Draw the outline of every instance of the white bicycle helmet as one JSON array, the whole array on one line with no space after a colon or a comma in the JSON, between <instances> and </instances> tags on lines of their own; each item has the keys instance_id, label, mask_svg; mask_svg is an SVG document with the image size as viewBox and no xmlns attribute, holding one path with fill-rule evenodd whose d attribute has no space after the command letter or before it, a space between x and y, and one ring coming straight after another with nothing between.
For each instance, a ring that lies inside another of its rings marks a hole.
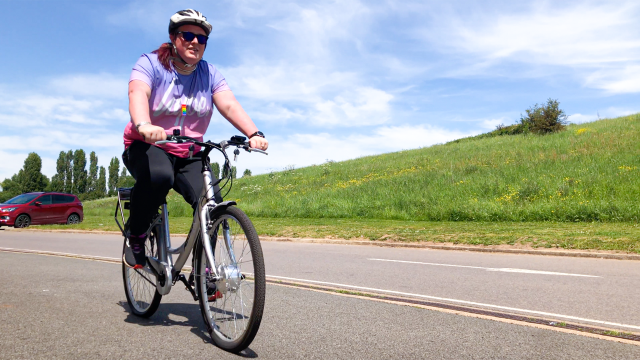
<instances>
[{"instance_id":1,"label":"white bicycle helmet","mask_svg":"<svg viewBox=\"0 0 640 360\"><path fill-rule=\"evenodd\" d=\"M177 12L171 16L168 31L169 29L169 34L173 34L180 26L189 24L198 26L202 28L205 32L208 37L212 30L212 25L209 23L204 15L198 11L191 9L185 9Z\"/></svg>"}]
</instances>

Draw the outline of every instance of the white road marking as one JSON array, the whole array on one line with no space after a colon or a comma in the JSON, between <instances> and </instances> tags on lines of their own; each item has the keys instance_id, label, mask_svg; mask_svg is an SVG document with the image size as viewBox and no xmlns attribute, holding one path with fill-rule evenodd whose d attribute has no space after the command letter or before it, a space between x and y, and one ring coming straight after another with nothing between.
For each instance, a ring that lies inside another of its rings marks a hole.
<instances>
[{"instance_id":1,"label":"white road marking","mask_svg":"<svg viewBox=\"0 0 640 360\"><path fill-rule=\"evenodd\" d=\"M610 326L623 327L638 330L640 330L640 326L617 323L606 321L590 319L567 315L510 307L482 303L462 300L439 297L388 290L344 284L319 281L286 277L281 276L267 275L267 277L278 279L290 280L294 281L328 285L339 287L378 292L435 300L454 303L505 310L524 313L533 314L556 318L560 318L586 322Z\"/></svg>"},{"instance_id":2,"label":"white road marking","mask_svg":"<svg viewBox=\"0 0 640 360\"><path fill-rule=\"evenodd\" d=\"M581 277L600 278L600 276L566 273L534 270L511 268L493 268L473 266L457 265L450 264L432 263L426 262L406 261L402 260L382 259L370 258L367 260L380 261L393 262L415 264L438 266L452 267L465 268L478 269L482 269L487 271L502 272L520 273L545 275L568 276Z\"/></svg>"}]
</instances>

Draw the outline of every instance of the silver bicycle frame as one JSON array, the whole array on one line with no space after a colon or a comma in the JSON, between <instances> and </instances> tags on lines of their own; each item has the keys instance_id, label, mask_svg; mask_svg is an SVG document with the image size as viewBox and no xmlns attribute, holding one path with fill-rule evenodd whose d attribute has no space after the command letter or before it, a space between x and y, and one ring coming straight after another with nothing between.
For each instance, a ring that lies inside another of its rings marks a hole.
<instances>
[{"instance_id":1,"label":"silver bicycle frame","mask_svg":"<svg viewBox=\"0 0 640 360\"><path fill-rule=\"evenodd\" d=\"M232 201L226 201L219 204L215 202L213 182L210 170L204 170L203 175L204 179L202 195L195 212L191 229L185 242L176 248L172 248L170 238L168 212L166 203L162 205L160 214L150 226L147 231L147 236L151 233L153 228L156 228L158 252L158 258L148 257L148 263L152 269L144 269L156 277L156 286L159 293L165 295L169 293L173 284L179 275L200 236L214 280L220 279L219 269L216 265L214 254L208 231L212 228L213 221L210 217L217 207L225 207L236 204ZM227 249L232 265L236 262L228 230L223 231L224 244ZM122 214L120 194L118 194L119 206ZM179 255L174 263L172 255ZM124 224L124 215L121 216Z\"/></svg>"},{"instance_id":2,"label":"silver bicycle frame","mask_svg":"<svg viewBox=\"0 0 640 360\"><path fill-rule=\"evenodd\" d=\"M166 203L162 205L160 216L156 217L146 232L148 236L154 227L157 227L158 258L152 257L147 257L151 269L147 268L142 269L156 277L156 288L160 294L165 295L169 293L173 284L177 279L200 236L214 282L220 280L223 275L224 269L219 269L216 265L214 254L208 231L212 229L214 220L210 215L215 213L217 208L235 205L235 201L227 201L219 203L215 203L213 178L209 166L205 166L202 172L203 180L203 187L198 205L196 209L190 231L185 242L175 249L171 247L168 212ZM223 228L224 245L229 255L230 265L235 268L236 260L228 227L225 221ZM128 237L118 220L117 213L119 207L123 224L125 223L124 214L122 207L122 199L118 191L118 204L116 210L116 221L124 236ZM222 152L228 146L224 140L222 144ZM250 150L266 154L266 152L256 149ZM179 255L174 263L172 255ZM169 142L163 141L158 143Z\"/></svg>"}]
</instances>

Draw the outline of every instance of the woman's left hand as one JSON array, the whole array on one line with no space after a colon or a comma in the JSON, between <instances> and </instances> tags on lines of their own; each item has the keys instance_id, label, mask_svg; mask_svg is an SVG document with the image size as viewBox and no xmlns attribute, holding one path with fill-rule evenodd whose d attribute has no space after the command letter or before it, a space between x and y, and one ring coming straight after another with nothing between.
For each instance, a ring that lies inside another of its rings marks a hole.
<instances>
[{"instance_id":1,"label":"woman's left hand","mask_svg":"<svg viewBox=\"0 0 640 360\"><path fill-rule=\"evenodd\" d=\"M249 141L250 147L255 148L261 150L267 150L268 146L268 142L266 139L259 136L253 136Z\"/></svg>"}]
</instances>

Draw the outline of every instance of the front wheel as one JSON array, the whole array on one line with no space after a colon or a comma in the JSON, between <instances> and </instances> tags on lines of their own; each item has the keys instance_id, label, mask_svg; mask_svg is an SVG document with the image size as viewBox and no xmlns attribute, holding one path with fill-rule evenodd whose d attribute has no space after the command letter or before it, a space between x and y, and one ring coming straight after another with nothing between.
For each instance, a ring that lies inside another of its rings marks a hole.
<instances>
[{"instance_id":1,"label":"front wheel","mask_svg":"<svg viewBox=\"0 0 640 360\"><path fill-rule=\"evenodd\" d=\"M156 278L153 274L148 263L143 269L134 269L126 265L123 259L122 264L122 268L124 287L128 304L133 314L145 318L152 316L158 309L162 296L157 290L156 285ZM145 252L147 256L152 256L158 259L158 249L155 228L149 238L145 242ZM123 257L126 245L127 247L126 239L123 248Z\"/></svg>"},{"instance_id":2,"label":"front wheel","mask_svg":"<svg viewBox=\"0 0 640 360\"><path fill-rule=\"evenodd\" d=\"M257 333L261 322L264 306L266 285L263 255L257 234L249 218L239 208L229 207L215 219L209 234L217 271L220 277L215 279L201 240L196 250L195 272L196 276L196 291L198 295L203 317L208 330L215 344L222 349L236 353L248 347Z\"/></svg>"},{"instance_id":3,"label":"front wheel","mask_svg":"<svg viewBox=\"0 0 640 360\"><path fill-rule=\"evenodd\" d=\"M15 228L25 228L29 226L31 222L31 220L29 216L25 214L20 214L16 219L14 225Z\"/></svg>"}]
</instances>

